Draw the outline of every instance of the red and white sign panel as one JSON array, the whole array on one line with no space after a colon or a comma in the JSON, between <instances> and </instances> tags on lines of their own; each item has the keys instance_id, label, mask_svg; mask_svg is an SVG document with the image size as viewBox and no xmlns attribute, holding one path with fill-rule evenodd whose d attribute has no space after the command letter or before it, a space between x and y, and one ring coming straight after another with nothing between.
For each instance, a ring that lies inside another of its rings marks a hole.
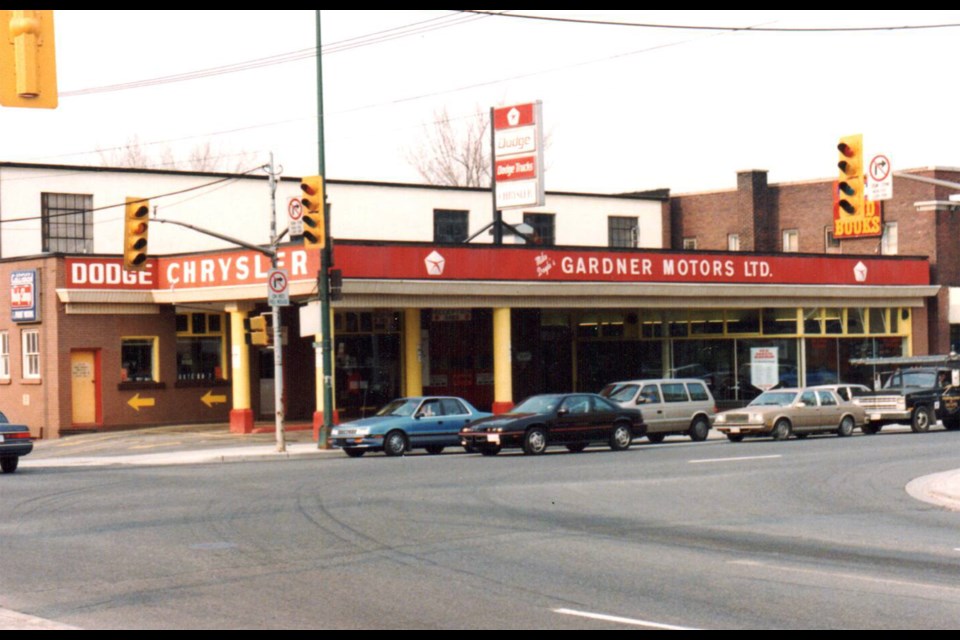
<instances>
[{"instance_id":1,"label":"red and white sign panel","mask_svg":"<svg viewBox=\"0 0 960 640\"><path fill-rule=\"evenodd\" d=\"M537 172L537 157L533 155L514 157L495 161L495 174L497 182L516 180L524 180L535 179Z\"/></svg>"},{"instance_id":2,"label":"red and white sign panel","mask_svg":"<svg viewBox=\"0 0 960 640\"><path fill-rule=\"evenodd\" d=\"M528 126L536 123L536 114L538 103L529 103L500 108L494 110L493 124L495 130L506 129L521 126Z\"/></svg>"}]
</instances>

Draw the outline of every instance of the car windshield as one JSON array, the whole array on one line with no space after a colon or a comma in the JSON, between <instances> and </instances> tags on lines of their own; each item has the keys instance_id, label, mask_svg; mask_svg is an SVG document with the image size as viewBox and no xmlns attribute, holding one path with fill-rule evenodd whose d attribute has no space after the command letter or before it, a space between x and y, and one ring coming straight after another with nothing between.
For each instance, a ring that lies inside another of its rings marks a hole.
<instances>
[{"instance_id":1,"label":"car windshield","mask_svg":"<svg viewBox=\"0 0 960 640\"><path fill-rule=\"evenodd\" d=\"M375 415L378 416L390 416L407 417L412 416L414 412L421 402L417 399L398 399L389 403L379 410Z\"/></svg>"},{"instance_id":2,"label":"car windshield","mask_svg":"<svg viewBox=\"0 0 960 640\"><path fill-rule=\"evenodd\" d=\"M628 384L626 385L620 385L616 386L612 385L606 388L601 395L609 399L614 402L623 402L631 400L637 392L638 386L636 385Z\"/></svg>"},{"instance_id":3,"label":"car windshield","mask_svg":"<svg viewBox=\"0 0 960 640\"><path fill-rule=\"evenodd\" d=\"M883 388L901 388L906 387L929 388L937 386L937 372L928 370L918 370L914 371L898 371L886 381Z\"/></svg>"},{"instance_id":4,"label":"car windshield","mask_svg":"<svg viewBox=\"0 0 960 640\"><path fill-rule=\"evenodd\" d=\"M534 396L527 399L514 407L509 413L516 414L535 413L535 414L551 412L555 410L562 397L560 396L547 395L545 396Z\"/></svg>"},{"instance_id":5,"label":"car windshield","mask_svg":"<svg viewBox=\"0 0 960 640\"><path fill-rule=\"evenodd\" d=\"M786 406L792 403L797 396L796 392L771 391L765 392L750 402L748 406Z\"/></svg>"}]
</instances>

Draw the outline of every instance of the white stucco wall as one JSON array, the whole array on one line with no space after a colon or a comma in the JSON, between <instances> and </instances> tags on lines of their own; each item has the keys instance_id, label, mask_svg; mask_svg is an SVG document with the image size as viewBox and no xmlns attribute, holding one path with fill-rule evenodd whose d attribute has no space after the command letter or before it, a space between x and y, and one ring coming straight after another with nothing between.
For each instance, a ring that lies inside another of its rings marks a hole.
<instances>
[{"instance_id":1,"label":"white stucco wall","mask_svg":"<svg viewBox=\"0 0 960 640\"><path fill-rule=\"evenodd\" d=\"M13 165L0 168L0 258L41 254L41 193L92 194L94 254L120 254L122 243L123 204L127 196L149 197L158 217L188 223L259 245L269 241L271 200L268 182L263 175L221 181L219 176L61 167ZM434 209L468 210L470 233L478 231L493 219L490 191L474 189L444 189L424 186L332 181L327 186L334 238L432 242ZM662 248L661 201L601 195L549 193L544 207L504 211L504 221L519 225L525 211L555 214L556 244L575 246L608 246L608 216L637 216L640 228L639 247ZM149 252L154 255L194 252L229 247L227 242L183 228L155 221L150 225ZM275 198L279 231L286 229L288 201L300 197L298 176L280 180ZM478 236L476 243L491 242L490 234Z\"/></svg>"}]
</instances>

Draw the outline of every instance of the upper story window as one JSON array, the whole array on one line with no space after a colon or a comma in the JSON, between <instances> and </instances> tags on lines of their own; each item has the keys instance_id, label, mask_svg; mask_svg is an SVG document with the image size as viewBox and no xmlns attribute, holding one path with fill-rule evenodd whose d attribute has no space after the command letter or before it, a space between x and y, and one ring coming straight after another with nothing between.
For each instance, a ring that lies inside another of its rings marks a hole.
<instances>
[{"instance_id":1,"label":"upper story window","mask_svg":"<svg viewBox=\"0 0 960 640\"><path fill-rule=\"evenodd\" d=\"M684 250L696 250L698 247L698 242L696 237L684 237L682 246Z\"/></svg>"},{"instance_id":2,"label":"upper story window","mask_svg":"<svg viewBox=\"0 0 960 640\"><path fill-rule=\"evenodd\" d=\"M799 252L799 231L795 229L787 229L782 232L782 252Z\"/></svg>"},{"instance_id":3,"label":"upper story window","mask_svg":"<svg viewBox=\"0 0 960 640\"><path fill-rule=\"evenodd\" d=\"M54 253L93 253L93 195L71 194L41 193L42 242L42 251Z\"/></svg>"},{"instance_id":4,"label":"upper story window","mask_svg":"<svg viewBox=\"0 0 960 640\"><path fill-rule=\"evenodd\" d=\"M740 239L739 234L728 234L727 239L727 247L728 251L740 251Z\"/></svg>"},{"instance_id":5,"label":"upper story window","mask_svg":"<svg viewBox=\"0 0 960 640\"><path fill-rule=\"evenodd\" d=\"M10 366L10 356L9 333L8 331L0 332L0 379L8 379L11 377Z\"/></svg>"},{"instance_id":6,"label":"upper story window","mask_svg":"<svg viewBox=\"0 0 960 640\"><path fill-rule=\"evenodd\" d=\"M434 243L461 243L465 241L469 235L468 225L469 223L469 212L456 210L442 210L438 209L434 211Z\"/></svg>"},{"instance_id":7,"label":"upper story window","mask_svg":"<svg viewBox=\"0 0 960 640\"><path fill-rule=\"evenodd\" d=\"M892 222L883 224L881 243L881 255L898 255L898 230L896 222Z\"/></svg>"},{"instance_id":8,"label":"upper story window","mask_svg":"<svg viewBox=\"0 0 960 640\"><path fill-rule=\"evenodd\" d=\"M543 213L523 213L523 222L529 225L534 229L533 233L536 243L542 246L555 246L556 242L555 235L555 215Z\"/></svg>"},{"instance_id":9,"label":"upper story window","mask_svg":"<svg viewBox=\"0 0 960 640\"><path fill-rule=\"evenodd\" d=\"M832 225L830 226L826 226L824 230L824 237L825 251L828 253L839 253L841 246L841 241L834 236L834 230Z\"/></svg>"},{"instance_id":10,"label":"upper story window","mask_svg":"<svg viewBox=\"0 0 960 640\"><path fill-rule=\"evenodd\" d=\"M41 377L40 366L40 337L39 330L33 329L23 331L21 335L22 361L22 372L23 378L34 379L38 379Z\"/></svg>"},{"instance_id":11,"label":"upper story window","mask_svg":"<svg viewBox=\"0 0 960 640\"><path fill-rule=\"evenodd\" d=\"M617 247L636 248L639 243L639 232L638 219L635 217L611 216L608 219L608 236L609 240L608 245L611 247Z\"/></svg>"}]
</instances>

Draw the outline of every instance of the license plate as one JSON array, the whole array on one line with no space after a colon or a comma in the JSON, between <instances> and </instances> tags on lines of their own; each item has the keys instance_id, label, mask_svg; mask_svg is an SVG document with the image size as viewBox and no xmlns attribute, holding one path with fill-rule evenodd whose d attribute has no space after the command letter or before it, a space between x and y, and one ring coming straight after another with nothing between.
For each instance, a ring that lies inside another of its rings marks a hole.
<instances>
[{"instance_id":1,"label":"license plate","mask_svg":"<svg viewBox=\"0 0 960 640\"><path fill-rule=\"evenodd\" d=\"M870 417L871 421L877 421L881 420L882 416L882 414L878 414L874 413L876 414L871 414Z\"/></svg>"},{"instance_id":2,"label":"license plate","mask_svg":"<svg viewBox=\"0 0 960 640\"><path fill-rule=\"evenodd\" d=\"M730 429L729 432L733 434L739 434L740 432L740 428L738 427L734 427Z\"/></svg>"},{"instance_id":3,"label":"license plate","mask_svg":"<svg viewBox=\"0 0 960 640\"><path fill-rule=\"evenodd\" d=\"M488 434L487 437L487 442L493 444L500 444L500 435L498 434Z\"/></svg>"},{"instance_id":4,"label":"license plate","mask_svg":"<svg viewBox=\"0 0 960 640\"><path fill-rule=\"evenodd\" d=\"M4 441L4 437L1 433L0 435L0 443L3 443Z\"/></svg>"}]
</instances>

